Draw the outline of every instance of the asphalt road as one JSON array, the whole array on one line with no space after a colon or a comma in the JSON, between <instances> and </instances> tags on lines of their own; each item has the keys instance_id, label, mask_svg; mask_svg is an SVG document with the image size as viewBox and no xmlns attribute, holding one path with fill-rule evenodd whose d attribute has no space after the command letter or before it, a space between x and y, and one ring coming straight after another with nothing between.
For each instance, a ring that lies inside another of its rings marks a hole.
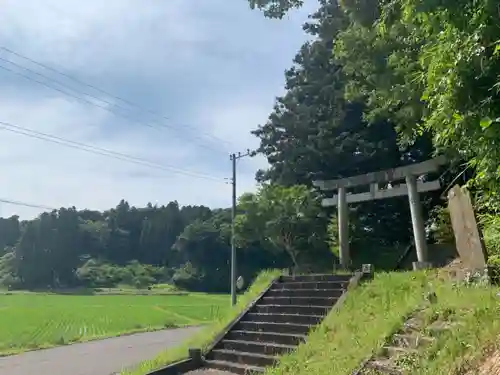
<instances>
[{"instance_id":1,"label":"asphalt road","mask_svg":"<svg viewBox=\"0 0 500 375\"><path fill-rule=\"evenodd\" d=\"M199 329L199 327L185 328L138 334L71 345L38 351L34 351L12 356L0 358L0 375L34 375L38 374L55 375L111 375L140 362L147 359L151 359L165 348L175 346Z\"/></svg>"}]
</instances>

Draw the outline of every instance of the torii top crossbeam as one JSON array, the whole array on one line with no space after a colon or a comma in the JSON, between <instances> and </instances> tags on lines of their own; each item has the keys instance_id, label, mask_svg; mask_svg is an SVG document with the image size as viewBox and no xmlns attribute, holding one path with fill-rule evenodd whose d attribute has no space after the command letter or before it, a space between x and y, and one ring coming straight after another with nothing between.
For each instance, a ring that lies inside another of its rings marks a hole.
<instances>
[{"instance_id":1,"label":"torii top crossbeam","mask_svg":"<svg viewBox=\"0 0 500 375\"><path fill-rule=\"evenodd\" d=\"M440 166L444 165L448 162L444 156L440 156L423 162L401 167L394 168L340 179L321 181L313 181L313 185L324 191L335 190L344 187L346 188L375 183L382 183L395 181L403 179L409 176L417 176L437 171Z\"/></svg>"}]
</instances>

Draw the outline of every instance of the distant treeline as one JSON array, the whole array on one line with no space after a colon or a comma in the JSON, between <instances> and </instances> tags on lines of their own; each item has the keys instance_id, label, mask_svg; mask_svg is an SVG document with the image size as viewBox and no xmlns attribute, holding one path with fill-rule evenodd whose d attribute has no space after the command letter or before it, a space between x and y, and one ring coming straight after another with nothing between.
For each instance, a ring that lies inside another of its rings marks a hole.
<instances>
[{"instance_id":1,"label":"distant treeline","mask_svg":"<svg viewBox=\"0 0 500 375\"><path fill-rule=\"evenodd\" d=\"M171 282L182 288L211 291L227 291L229 286L230 228L230 210L214 210L201 206L187 206L180 208L176 201L157 208L151 204L143 208L130 207L128 203L122 200L117 207L104 212L63 208L49 213L44 213L34 220L22 221L16 216L0 219L0 248L4 250L0 263L0 281L5 287L25 289L79 287L107 287L123 284L143 287L158 282ZM253 246L238 250L240 270L247 280L261 269L287 265L287 256L282 253L266 253Z\"/></svg>"}]
</instances>

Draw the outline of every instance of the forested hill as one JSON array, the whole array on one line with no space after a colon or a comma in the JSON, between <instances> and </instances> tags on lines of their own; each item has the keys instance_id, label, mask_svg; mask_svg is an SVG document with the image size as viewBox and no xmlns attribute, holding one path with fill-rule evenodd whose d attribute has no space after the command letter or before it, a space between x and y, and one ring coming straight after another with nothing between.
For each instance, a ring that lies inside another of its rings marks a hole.
<instances>
[{"instance_id":1,"label":"forested hill","mask_svg":"<svg viewBox=\"0 0 500 375\"><path fill-rule=\"evenodd\" d=\"M0 247L4 253L0 261L0 274L2 285L17 288L33 288L89 286L112 286L123 283L145 286L155 282L175 280L182 287L204 290L227 290L229 284L230 210L212 209L202 206L185 206L180 208L176 201L160 207L149 205L143 208L132 207L123 200L114 208L103 212L86 210L80 211L70 207L44 214L33 220L21 221L16 216L0 219ZM260 269L280 265L286 257L282 254L266 254L249 246L239 250L240 273L248 278Z\"/></svg>"}]
</instances>

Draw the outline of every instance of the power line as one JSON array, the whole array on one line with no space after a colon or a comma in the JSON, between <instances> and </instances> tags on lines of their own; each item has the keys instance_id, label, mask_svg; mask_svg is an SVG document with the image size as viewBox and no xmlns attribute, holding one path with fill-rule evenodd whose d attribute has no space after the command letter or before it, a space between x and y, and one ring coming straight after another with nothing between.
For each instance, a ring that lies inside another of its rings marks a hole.
<instances>
[{"instance_id":1,"label":"power line","mask_svg":"<svg viewBox=\"0 0 500 375\"><path fill-rule=\"evenodd\" d=\"M0 49L30 62L43 68L63 76L79 84L87 87L97 91L103 94L123 102L131 106L156 116L158 116L166 120L171 120L171 119L157 112L150 109L144 108L137 104L129 100L128 100L104 90L94 85L85 82L77 78L72 75L66 73L47 65L27 56L3 46L0 46ZM202 132L201 134L204 134L208 137L212 138L217 141L227 143L228 145L232 144L226 140L209 133ZM184 127L189 128L198 133L200 133L199 129L187 125L183 125Z\"/></svg>"},{"instance_id":2,"label":"power line","mask_svg":"<svg viewBox=\"0 0 500 375\"><path fill-rule=\"evenodd\" d=\"M144 108L137 104L131 101L106 91L94 85L85 82L71 75L49 66L27 56L0 45L0 49L6 52L28 61L38 66L63 76L72 81L92 89L103 94L127 104L140 110L169 121L172 120L167 117L157 112L147 108ZM188 125L184 125L182 126L203 135L216 141L231 145L231 143L224 139L205 132L200 132L200 130ZM179 130L178 128L172 126L164 125L164 126ZM98 98L100 100L108 103L110 102ZM96 97L89 94L86 94L92 97L96 98ZM111 104L116 106L116 104Z\"/></svg>"},{"instance_id":3,"label":"power line","mask_svg":"<svg viewBox=\"0 0 500 375\"><path fill-rule=\"evenodd\" d=\"M55 208L51 207L42 205L34 204L18 201L11 200L7 199L0 198L0 202L14 205L28 207L32 208L36 208L48 210L52 211L53 210L58 210Z\"/></svg>"},{"instance_id":4,"label":"power line","mask_svg":"<svg viewBox=\"0 0 500 375\"><path fill-rule=\"evenodd\" d=\"M69 86L55 79L46 76L29 68L25 67L10 60L0 57L0 60L6 62L19 68L34 74L42 77L56 83L61 86L77 93L83 94L90 97L103 102L111 106L115 106L115 104L111 102L93 95L86 92L76 90ZM63 93L67 95L71 95L70 94L60 91ZM120 109L122 107L116 106ZM54 87L49 87L52 88Z\"/></svg>"},{"instance_id":5,"label":"power line","mask_svg":"<svg viewBox=\"0 0 500 375\"><path fill-rule=\"evenodd\" d=\"M42 140L91 153L116 159L152 168L193 177L223 182L223 179L208 175L171 166L159 164L145 159L103 148L98 147L52 135L47 133L36 131L32 129L0 121L0 128L18 134Z\"/></svg>"},{"instance_id":6,"label":"power line","mask_svg":"<svg viewBox=\"0 0 500 375\"><path fill-rule=\"evenodd\" d=\"M155 126L151 124L140 121L134 118L129 115L125 115L121 113L114 111L107 107L99 104L65 91L59 88L50 85L45 82L36 79L30 76L13 70L4 66L0 65L0 69L5 70L13 74L18 75L26 79L61 93L83 102L89 105L95 106L112 114L132 121L141 125L147 126L154 129L161 129L161 127ZM77 91L65 85L60 83L56 80L51 79L51 78L15 63L9 61L2 58L0 60L6 61L22 69L47 79L55 82L64 87L66 87L73 91L77 92ZM204 144L194 142L195 144L208 149L212 151L219 152L225 152L219 149L213 148ZM193 139L198 139L203 141L203 139L199 137L193 137ZM170 127L175 130L179 130L176 127ZM85 92L84 95L88 95ZM117 107L119 106L113 105Z\"/></svg>"}]
</instances>

